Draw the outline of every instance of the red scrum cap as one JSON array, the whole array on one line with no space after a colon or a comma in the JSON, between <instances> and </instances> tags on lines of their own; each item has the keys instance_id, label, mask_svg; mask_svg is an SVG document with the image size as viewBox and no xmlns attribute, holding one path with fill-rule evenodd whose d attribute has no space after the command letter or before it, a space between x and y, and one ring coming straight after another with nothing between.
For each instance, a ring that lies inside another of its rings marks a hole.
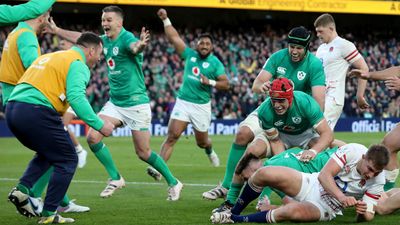
<instances>
[{"instance_id":1,"label":"red scrum cap","mask_svg":"<svg viewBox=\"0 0 400 225\"><path fill-rule=\"evenodd\" d=\"M291 105L293 98L293 82L286 78L279 78L277 79L276 79L272 82L271 87L269 93L271 99L287 99L289 103L289 105Z\"/></svg>"}]
</instances>

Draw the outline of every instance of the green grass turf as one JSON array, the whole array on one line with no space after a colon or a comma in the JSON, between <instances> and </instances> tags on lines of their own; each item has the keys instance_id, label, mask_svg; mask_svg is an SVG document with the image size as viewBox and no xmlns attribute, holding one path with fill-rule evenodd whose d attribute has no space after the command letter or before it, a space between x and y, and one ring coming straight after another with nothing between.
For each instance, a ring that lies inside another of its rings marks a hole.
<instances>
[{"instance_id":1,"label":"green grass turf","mask_svg":"<svg viewBox=\"0 0 400 225\"><path fill-rule=\"evenodd\" d=\"M89 213L75 214L62 214L76 219L75 224L85 225L100 224L114 225L131 224L147 225L148 224L167 225L212 224L209 220L211 210L219 205L223 200L211 201L202 200L201 194L213 187L223 178L226 160L234 136L212 136L214 147L220 157L222 165L216 169L212 167L203 151L197 147L193 136L187 137L183 136L177 144L173 155L168 163L174 175L185 184L180 201L174 202L167 202L167 186L164 180L160 182L154 182L145 172L147 164L137 159L130 138L105 138L105 143L109 146L117 166L127 182L127 187L116 192L113 197L106 199L99 198L99 194L106 185L107 176L105 171L91 152L89 152L87 165L82 169L78 169L68 193L72 199L77 198L76 203L92 207ZM0 224L37 224L37 219L28 219L17 214L14 205L7 202L7 194L17 183L32 156L33 152L26 149L14 138L0 138ZM337 133L335 137L348 142L357 142L365 145L380 142L384 134L380 133L363 134L353 133ZM323 224L335 224L354 223L355 214L354 209L347 209L344 216L339 217L335 220ZM371 224L399 224L399 213L388 216L377 216ZM153 137L151 147L158 152L163 139L162 137ZM255 202L246 209L245 213L255 212ZM80 139L86 149L88 149L84 139Z\"/></svg>"}]
</instances>

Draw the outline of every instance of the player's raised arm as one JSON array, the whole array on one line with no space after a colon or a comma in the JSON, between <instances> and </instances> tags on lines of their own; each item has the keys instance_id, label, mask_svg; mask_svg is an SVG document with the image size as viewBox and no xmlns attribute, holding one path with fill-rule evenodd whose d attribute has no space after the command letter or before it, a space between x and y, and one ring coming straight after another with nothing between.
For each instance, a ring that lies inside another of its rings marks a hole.
<instances>
[{"instance_id":1,"label":"player's raised arm","mask_svg":"<svg viewBox=\"0 0 400 225\"><path fill-rule=\"evenodd\" d=\"M157 14L159 17L163 22L164 26L164 30L166 35L168 39L174 46L178 54L181 55L183 52L186 46L186 45L179 35L175 28L172 25L170 20L167 15L167 11L164 9L162 8L158 10Z\"/></svg>"},{"instance_id":2,"label":"player's raised arm","mask_svg":"<svg viewBox=\"0 0 400 225\"><path fill-rule=\"evenodd\" d=\"M73 43L77 43L76 42L81 35L82 33L74 31L66 30L59 27L56 24L53 20L52 16L47 26L45 27L44 32L54 34Z\"/></svg>"},{"instance_id":3,"label":"player's raised arm","mask_svg":"<svg viewBox=\"0 0 400 225\"><path fill-rule=\"evenodd\" d=\"M6 5L0 5L0 26L14 23L35 18L39 16L48 10L54 4L55 0L32 0L26 3L14 6Z\"/></svg>"},{"instance_id":4,"label":"player's raised arm","mask_svg":"<svg viewBox=\"0 0 400 225\"><path fill-rule=\"evenodd\" d=\"M145 27L142 27L141 33L140 36L140 40L139 40L135 42L130 45L130 48L133 54L136 54L141 53L148 44L150 40L150 34L148 29L147 31Z\"/></svg>"}]
</instances>

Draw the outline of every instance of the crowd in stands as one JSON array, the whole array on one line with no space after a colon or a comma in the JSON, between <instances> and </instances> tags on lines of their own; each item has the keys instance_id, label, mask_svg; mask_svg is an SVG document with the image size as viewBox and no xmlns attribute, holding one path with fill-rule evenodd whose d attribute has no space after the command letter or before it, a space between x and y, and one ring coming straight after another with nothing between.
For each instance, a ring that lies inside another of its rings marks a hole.
<instances>
[{"instance_id":1,"label":"crowd in stands","mask_svg":"<svg viewBox=\"0 0 400 225\"><path fill-rule=\"evenodd\" d=\"M243 119L250 113L264 100L265 96L256 95L251 90L252 83L268 58L274 52L286 47L286 36L287 30L275 30L268 26L262 31L257 31L250 29L236 31L222 30L206 30L214 37L214 53L222 62L225 66L227 75L230 79L231 87L228 92L219 92L213 89L212 108L212 119ZM167 122L175 101L175 97L183 79L183 62L163 34L156 34L152 33L151 42L144 53L143 69L153 112L153 119L158 119ZM367 87L366 96L371 108L365 111L361 111L357 108L356 99L356 79L347 79L346 90L346 101L342 117L400 117L400 95L394 91L390 91L385 87L383 82L369 82ZM365 38L350 33L340 35L354 42L367 61L371 71L384 69L393 65L398 65L400 60L400 45L395 38L389 37L385 40L372 34ZM108 98L108 82L106 65L103 59L92 71L92 77L87 89L87 96L95 111L99 111ZM58 50L58 38L47 34L40 37L42 53L52 52ZM179 30L187 44L194 46L197 35L205 31L200 29L194 30ZM0 43L3 43L10 28L5 28L0 31ZM87 27L82 25L67 27L72 30L91 30ZM315 52L320 42L315 39L310 46L310 51Z\"/></svg>"}]
</instances>

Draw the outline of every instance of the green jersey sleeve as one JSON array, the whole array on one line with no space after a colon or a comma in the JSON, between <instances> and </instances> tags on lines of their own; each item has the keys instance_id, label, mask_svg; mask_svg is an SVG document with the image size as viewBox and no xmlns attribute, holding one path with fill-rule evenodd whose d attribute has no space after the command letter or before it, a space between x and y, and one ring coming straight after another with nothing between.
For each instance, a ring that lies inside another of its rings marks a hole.
<instances>
[{"instance_id":1,"label":"green jersey sleeve","mask_svg":"<svg viewBox=\"0 0 400 225\"><path fill-rule=\"evenodd\" d=\"M132 33L128 32L125 35L127 36L124 38L124 42L123 46L125 47L128 52L132 52L130 48L130 45L133 43L137 42L139 39L135 37Z\"/></svg>"},{"instance_id":2,"label":"green jersey sleeve","mask_svg":"<svg viewBox=\"0 0 400 225\"><path fill-rule=\"evenodd\" d=\"M194 54L193 52L194 50L186 46L184 50L181 55L181 58L185 60L189 57L193 55Z\"/></svg>"},{"instance_id":3,"label":"green jersey sleeve","mask_svg":"<svg viewBox=\"0 0 400 225\"><path fill-rule=\"evenodd\" d=\"M264 70L272 74L273 76L276 70L276 67L274 59L274 53L270 58L266 61L263 67L263 71Z\"/></svg>"},{"instance_id":4,"label":"green jersey sleeve","mask_svg":"<svg viewBox=\"0 0 400 225\"><path fill-rule=\"evenodd\" d=\"M216 61L216 70L215 75L218 77L222 75L225 75L226 74L224 65L223 65L221 61L217 60Z\"/></svg>"},{"instance_id":5,"label":"green jersey sleeve","mask_svg":"<svg viewBox=\"0 0 400 225\"><path fill-rule=\"evenodd\" d=\"M99 130L103 127L104 123L94 112L86 97L86 87L89 81L90 77L90 73L89 69L82 61L76 61L71 64L67 75L66 86L66 92L67 98L71 106L79 118L81 119L91 127L97 130Z\"/></svg>"},{"instance_id":6,"label":"green jersey sleeve","mask_svg":"<svg viewBox=\"0 0 400 225\"><path fill-rule=\"evenodd\" d=\"M39 45L37 39L37 38L33 33L29 32L24 32L18 37L17 42L18 52L25 69L27 69L32 63L34 61L39 57L38 52Z\"/></svg>"},{"instance_id":7,"label":"green jersey sleeve","mask_svg":"<svg viewBox=\"0 0 400 225\"><path fill-rule=\"evenodd\" d=\"M14 6L6 5L0 5L0 26L18 22L35 18L39 16L48 10L54 4L55 0L32 0L26 3Z\"/></svg>"},{"instance_id":8,"label":"green jersey sleeve","mask_svg":"<svg viewBox=\"0 0 400 225\"><path fill-rule=\"evenodd\" d=\"M320 60L316 58L314 59L312 66L312 71L313 69L311 80L310 78L311 87L316 86L325 86L326 78L323 66Z\"/></svg>"},{"instance_id":9,"label":"green jersey sleeve","mask_svg":"<svg viewBox=\"0 0 400 225\"><path fill-rule=\"evenodd\" d=\"M303 108L303 112L308 112L306 113L305 114L306 118L308 119L313 126L319 123L324 117L320 107L318 103L310 96L306 94L302 95L305 96L307 99L307 103L302 105Z\"/></svg>"},{"instance_id":10,"label":"green jersey sleeve","mask_svg":"<svg viewBox=\"0 0 400 225\"><path fill-rule=\"evenodd\" d=\"M260 127L265 130L267 130L273 128L273 115L271 102L269 97L256 109L258 115Z\"/></svg>"}]
</instances>

